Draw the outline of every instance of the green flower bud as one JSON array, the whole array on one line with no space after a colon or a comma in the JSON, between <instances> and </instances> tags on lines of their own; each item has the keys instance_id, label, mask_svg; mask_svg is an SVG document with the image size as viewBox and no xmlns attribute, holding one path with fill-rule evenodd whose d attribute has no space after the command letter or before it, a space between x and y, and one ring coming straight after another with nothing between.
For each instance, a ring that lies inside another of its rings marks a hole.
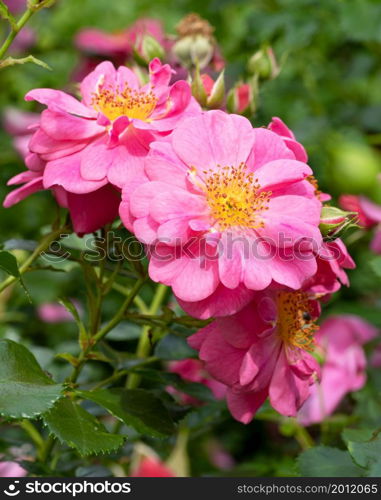
<instances>
[{"instance_id":1,"label":"green flower bud","mask_svg":"<svg viewBox=\"0 0 381 500\"><path fill-rule=\"evenodd\" d=\"M178 40L173 47L173 52L182 64L186 67L197 66L201 69L205 67L212 60L214 49L214 45L211 39L201 34L197 34L195 35L188 35Z\"/></svg>"},{"instance_id":2,"label":"green flower bud","mask_svg":"<svg viewBox=\"0 0 381 500\"><path fill-rule=\"evenodd\" d=\"M351 227L357 227L358 214L355 212L348 212L340 209L336 207L329 206L325 206L322 208L319 228L322 234L326 239L333 240L341 236L345 231Z\"/></svg>"},{"instance_id":3,"label":"green flower bud","mask_svg":"<svg viewBox=\"0 0 381 500\"><path fill-rule=\"evenodd\" d=\"M165 55L164 49L161 45L155 38L147 34L143 36L141 46L140 55L144 58L146 62L148 62L155 58L163 59Z\"/></svg>"},{"instance_id":4,"label":"green flower bud","mask_svg":"<svg viewBox=\"0 0 381 500\"><path fill-rule=\"evenodd\" d=\"M223 103L225 99L225 90L224 71L222 71L215 82L212 89L210 94L207 99L206 106L209 109L216 109L220 108Z\"/></svg>"},{"instance_id":5,"label":"green flower bud","mask_svg":"<svg viewBox=\"0 0 381 500\"><path fill-rule=\"evenodd\" d=\"M200 69L201 69L208 65L212 58L214 50L214 46L210 39L202 35L197 35L193 38L193 42L191 46L191 58L194 65L198 64Z\"/></svg>"},{"instance_id":6,"label":"green flower bud","mask_svg":"<svg viewBox=\"0 0 381 500\"><path fill-rule=\"evenodd\" d=\"M196 68L193 75L191 86L192 94L193 96L198 102L202 107L206 106L208 96L204 86L204 84L201 77L200 72L198 67L196 67Z\"/></svg>"},{"instance_id":7,"label":"green flower bud","mask_svg":"<svg viewBox=\"0 0 381 500\"><path fill-rule=\"evenodd\" d=\"M174 44L173 49L172 49L175 55L179 60L182 65L188 68L192 66L191 48L193 41L193 36L187 36L180 39Z\"/></svg>"},{"instance_id":8,"label":"green flower bud","mask_svg":"<svg viewBox=\"0 0 381 500\"><path fill-rule=\"evenodd\" d=\"M259 50L252 55L249 60L247 65L247 69L250 74L255 75L262 80L271 79L275 78L279 73L279 68L276 61L273 51L270 47L266 47Z\"/></svg>"}]
</instances>

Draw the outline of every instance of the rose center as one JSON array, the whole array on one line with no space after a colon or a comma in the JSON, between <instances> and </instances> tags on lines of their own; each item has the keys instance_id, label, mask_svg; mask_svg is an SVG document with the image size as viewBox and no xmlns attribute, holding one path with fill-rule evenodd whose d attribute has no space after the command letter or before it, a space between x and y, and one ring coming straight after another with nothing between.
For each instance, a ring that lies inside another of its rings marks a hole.
<instances>
[{"instance_id":1,"label":"rose center","mask_svg":"<svg viewBox=\"0 0 381 500\"><path fill-rule=\"evenodd\" d=\"M303 292L279 292L277 300L277 305L278 315L277 326L280 337L284 343L291 347L302 349L308 351L314 351L314 335L319 328L315 323L312 317L312 310L310 300L307 294Z\"/></svg>"},{"instance_id":2,"label":"rose center","mask_svg":"<svg viewBox=\"0 0 381 500\"><path fill-rule=\"evenodd\" d=\"M93 98L92 104L95 109L103 113L106 117L112 121L121 116L126 116L132 119L139 119L146 122L155 108L157 103L157 99L152 90L148 92L132 89L130 87L126 86L123 91L116 92L112 89L106 88L100 88Z\"/></svg>"},{"instance_id":3,"label":"rose center","mask_svg":"<svg viewBox=\"0 0 381 500\"><path fill-rule=\"evenodd\" d=\"M215 221L219 229L222 230L232 227L249 228L253 229L263 227L264 223L261 214L268 209L268 204L271 192L262 191L257 179L255 178L253 173L248 173L246 165L242 162L238 167L230 166L220 167L220 171L206 171L205 189L207 201L210 211L211 216Z\"/></svg>"}]
</instances>

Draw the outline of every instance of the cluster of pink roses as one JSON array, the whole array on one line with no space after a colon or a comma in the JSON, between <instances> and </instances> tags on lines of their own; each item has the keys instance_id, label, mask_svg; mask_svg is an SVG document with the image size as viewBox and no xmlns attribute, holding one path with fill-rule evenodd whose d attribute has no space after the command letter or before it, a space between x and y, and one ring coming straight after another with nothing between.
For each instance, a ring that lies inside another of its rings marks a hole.
<instances>
[{"instance_id":1,"label":"cluster of pink roses","mask_svg":"<svg viewBox=\"0 0 381 500\"><path fill-rule=\"evenodd\" d=\"M30 129L32 133L25 158L28 170L11 178L9 185L22 184L7 196L4 205L8 207L39 190L50 189L58 203L69 210L74 230L80 235L94 231L120 217L123 223L146 247L151 280L169 285L184 311L200 319L215 317L214 321L191 337L188 343L198 351L207 373L226 387L228 405L234 417L247 423L267 398L275 409L283 415L294 416L313 392L320 375L319 365L313 355L321 300L349 282L344 269L355 266L342 240L325 241L319 228L322 206L331 197L319 191L303 147L279 118L274 118L267 128L254 128L246 118L221 111L203 111L192 95L190 85L184 80L172 80L173 69L156 58L149 63L149 83L141 83L134 71L121 65L117 70L110 62L102 62L80 84L81 101L59 90L35 89L26 94L26 100L34 100L46 106Z\"/></svg>"}]
</instances>

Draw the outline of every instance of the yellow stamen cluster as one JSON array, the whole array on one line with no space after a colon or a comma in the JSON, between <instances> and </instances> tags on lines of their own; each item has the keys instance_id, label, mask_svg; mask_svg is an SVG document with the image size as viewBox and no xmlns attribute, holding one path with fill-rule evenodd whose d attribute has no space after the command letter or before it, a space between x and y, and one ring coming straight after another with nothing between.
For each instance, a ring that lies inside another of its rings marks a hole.
<instances>
[{"instance_id":1,"label":"yellow stamen cluster","mask_svg":"<svg viewBox=\"0 0 381 500\"><path fill-rule=\"evenodd\" d=\"M109 88L100 88L93 98L92 105L96 110L101 112L112 121L121 116L126 116L132 119L134 118L146 121L152 113L155 108L157 103L157 99L152 90L148 92L132 89L126 85L124 90L119 92Z\"/></svg>"},{"instance_id":2,"label":"yellow stamen cluster","mask_svg":"<svg viewBox=\"0 0 381 500\"><path fill-rule=\"evenodd\" d=\"M261 187L258 182L253 173L248 173L246 165L242 163L237 167L231 166L219 167L219 171L203 171L206 176L205 185L205 190L211 216L216 222L218 229L223 230L232 227L249 228L253 229L257 228L264 227L264 223L261 217L262 212L268 209L268 202L272 192L260 191Z\"/></svg>"},{"instance_id":3,"label":"yellow stamen cluster","mask_svg":"<svg viewBox=\"0 0 381 500\"><path fill-rule=\"evenodd\" d=\"M315 189L315 195L318 199L322 193L319 188L318 182L316 178L312 175L311 175L306 178L306 179Z\"/></svg>"},{"instance_id":4,"label":"yellow stamen cluster","mask_svg":"<svg viewBox=\"0 0 381 500\"><path fill-rule=\"evenodd\" d=\"M283 342L290 347L302 349L310 352L314 350L314 335L320 327L313 322L310 300L307 294L303 292L279 292L277 300L277 307L278 313L277 328Z\"/></svg>"}]
</instances>

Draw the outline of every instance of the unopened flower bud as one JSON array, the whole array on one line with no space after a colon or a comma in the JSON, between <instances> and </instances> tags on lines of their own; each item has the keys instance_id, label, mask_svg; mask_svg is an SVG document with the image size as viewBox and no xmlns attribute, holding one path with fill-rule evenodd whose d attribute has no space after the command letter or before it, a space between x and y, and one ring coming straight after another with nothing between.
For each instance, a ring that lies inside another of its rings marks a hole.
<instances>
[{"instance_id":1,"label":"unopened flower bud","mask_svg":"<svg viewBox=\"0 0 381 500\"><path fill-rule=\"evenodd\" d=\"M174 45L172 50L175 55L178 59L182 65L188 68L192 66L191 48L193 41L192 36L188 36L178 40Z\"/></svg>"},{"instance_id":2,"label":"unopened flower bud","mask_svg":"<svg viewBox=\"0 0 381 500\"><path fill-rule=\"evenodd\" d=\"M279 68L276 61L273 51L269 46L265 48L261 49L254 53L249 60L247 66L248 72L253 75L257 75L261 80L271 79L275 78L279 73Z\"/></svg>"},{"instance_id":3,"label":"unopened flower bud","mask_svg":"<svg viewBox=\"0 0 381 500\"><path fill-rule=\"evenodd\" d=\"M220 108L223 104L225 99L225 92L224 71L222 71L215 82L210 78L205 86L205 76L209 75L200 75L203 82L204 88L207 94L206 108L211 109L216 109ZM210 88L210 79L213 85Z\"/></svg>"},{"instance_id":4,"label":"unopened flower bud","mask_svg":"<svg viewBox=\"0 0 381 500\"><path fill-rule=\"evenodd\" d=\"M197 66L201 69L210 63L213 57L215 49L215 42L213 35L214 28L204 19L197 14L191 13L183 18L176 27L179 37L178 41L173 45L173 52L183 66L188 67Z\"/></svg>"},{"instance_id":5,"label":"unopened flower bud","mask_svg":"<svg viewBox=\"0 0 381 500\"><path fill-rule=\"evenodd\" d=\"M164 49L158 41L153 37L151 35L145 34L142 39L140 51L140 56L147 62L155 58L163 59L165 55Z\"/></svg>"},{"instance_id":6,"label":"unopened flower bud","mask_svg":"<svg viewBox=\"0 0 381 500\"><path fill-rule=\"evenodd\" d=\"M211 39L200 34L195 35L189 35L179 40L174 44L173 49L174 53L181 63L186 67L197 66L201 69L208 65L213 56L214 50L214 45Z\"/></svg>"},{"instance_id":7,"label":"unopened flower bud","mask_svg":"<svg viewBox=\"0 0 381 500\"><path fill-rule=\"evenodd\" d=\"M201 76L197 66L194 72L191 84L192 95L202 107L205 107L207 102L208 97L208 93L204 84L203 78ZM204 79L205 81L205 76Z\"/></svg>"},{"instance_id":8,"label":"unopened flower bud","mask_svg":"<svg viewBox=\"0 0 381 500\"><path fill-rule=\"evenodd\" d=\"M255 94L253 85L246 83L238 84L229 91L227 98L227 108L229 112L238 114L247 115L254 113L255 109Z\"/></svg>"},{"instance_id":9,"label":"unopened flower bud","mask_svg":"<svg viewBox=\"0 0 381 500\"><path fill-rule=\"evenodd\" d=\"M210 96L212 92L215 82L212 77L205 73L204 73L200 75L205 91L208 97L209 96Z\"/></svg>"},{"instance_id":10,"label":"unopened flower bud","mask_svg":"<svg viewBox=\"0 0 381 500\"><path fill-rule=\"evenodd\" d=\"M347 212L336 207L328 206L322 208L319 228L323 236L331 240L335 239L341 236L348 228L357 226L357 212Z\"/></svg>"},{"instance_id":11,"label":"unopened flower bud","mask_svg":"<svg viewBox=\"0 0 381 500\"><path fill-rule=\"evenodd\" d=\"M191 58L194 65L198 64L201 69L205 67L211 61L213 54L214 50L214 46L211 40L203 35L196 35L193 40L191 47Z\"/></svg>"}]
</instances>

